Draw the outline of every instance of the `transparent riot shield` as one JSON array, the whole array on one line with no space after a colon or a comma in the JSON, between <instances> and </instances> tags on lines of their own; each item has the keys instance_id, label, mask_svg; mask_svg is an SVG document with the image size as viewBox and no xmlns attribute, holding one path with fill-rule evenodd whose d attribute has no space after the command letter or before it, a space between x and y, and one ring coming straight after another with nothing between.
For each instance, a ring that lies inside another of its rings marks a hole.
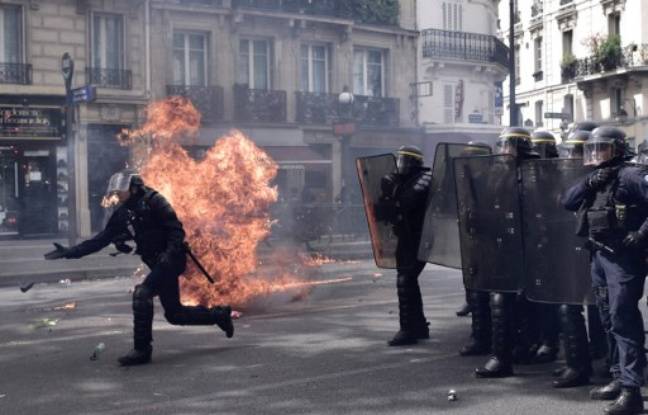
<instances>
[{"instance_id":1,"label":"transparent riot shield","mask_svg":"<svg viewBox=\"0 0 648 415\"><path fill-rule=\"evenodd\" d=\"M457 157L461 157L485 155L490 155L491 151L490 147L455 143L439 143L436 148L432 174L433 178L433 184L428 198L422 235L417 258L422 261L453 268L461 268L461 258L457 212L457 200L452 160Z\"/></svg>"},{"instance_id":2,"label":"transparent riot shield","mask_svg":"<svg viewBox=\"0 0 648 415\"><path fill-rule=\"evenodd\" d=\"M457 197L457 204L459 223L459 235L464 283L467 289L487 291L515 292L522 289L524 265L523 259L518 174L515 160L510 154L478 157L458 158L453 159Z\"/></svg>"},{"instance_id":3,"label":"transparent riot shield","mask_svg":"<svg viewBox=\"0 0 648 415\"><path fill-rule=\"evenodd\" d=\"M590 252L583 247L585 239L575 235L577 224L576 213L565 210L560 201L562 194L572 185L591 170L582 165L582 159L550 159L546 160L528 160L522 163L522 214L524 229L525 273L525 292L530 301L564 304L582 304L590 301L592 293L590 271Z\"/></svg>"},{"instance_id":4,"label":"transparent riot shield","mask_svg":"<svg viewBox=\"0 0 648 415\"><path fill-rule=\"evenodd\" d=\"M398 239L393 230L393 220L390 216L389 206L385 205L382 188L383 177L396 171L396 162L393 154L381 155L356 159L356 165L363 196L363 202L367 219L374 257L377 266L381 268L396 268L396 251Z\"/></svg>"}]
</instances>

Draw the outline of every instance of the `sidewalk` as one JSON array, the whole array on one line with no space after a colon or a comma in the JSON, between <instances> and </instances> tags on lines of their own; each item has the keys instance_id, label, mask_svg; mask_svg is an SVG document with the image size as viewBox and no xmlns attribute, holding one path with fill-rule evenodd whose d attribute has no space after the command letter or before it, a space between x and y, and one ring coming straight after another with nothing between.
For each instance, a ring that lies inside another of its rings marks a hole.
<instances>
[{"instance_id":1,"label":"sidewalk","mask_svg":"<svg viewBox=\"0 0 648 415\"><path fill-rule=\"evenodd\" d=\"M53 242L57 242L65 246L68 244L67 240L55 239L41 239L37 240L16 240L0 241L0 286L20 286L32 283L55 282L62 279L79 280L105 278L131 275L141 263L138 256L130 255L120 255L113 257L108 255L117 251L112 245L98 253L77 260L68 260L46 261L43 256L47 252L54 249ZM365 240L346 240L342 238L334 238L324 241L310 243L316 253L333 258L346 260L350 259L367 258L371 256L371 250L369 242ZM260 256L271 255L272 249L263 243L259 249Z\"/></svg>"}]
</instances>

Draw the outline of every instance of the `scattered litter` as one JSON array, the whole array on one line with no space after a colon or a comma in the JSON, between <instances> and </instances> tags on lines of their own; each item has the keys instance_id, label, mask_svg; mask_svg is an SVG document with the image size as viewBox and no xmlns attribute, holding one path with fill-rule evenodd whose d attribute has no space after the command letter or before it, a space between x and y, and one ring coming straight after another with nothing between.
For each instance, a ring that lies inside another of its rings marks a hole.
<instances>
[{"instance_id":1,"label":"scattered litter","mask_svg":"<svg viewBox=\"0 0 648 415\"><path fill-rule=\"evenodd\" d=\"M243 313L239 311L233 310L231 312L231 318L235 320L238 319L240 319L243 315Z\"/></svg>"},{"instance_id":2,"label":"scattered litter","mask_svg":"<svg viewBox=\"0 0 648 415\"><path fill-rule=\"evenodd\" d=\"M250 324L246 324L241 327L245 328L249 328L252 326Z\"/></svg>"},{"instance_id":3,"label":"scattered litter","mask_svg":"<svg viewBox=\"0 0 648 415\"><path fill-rule=\"evenodd\" d=\"M68 278L64 279L59 280L59 284L68 286L71 285L71 280Z\"/></svg>"},{"instance_id":4,"label":"scattered litter","mask_svg":"<svg viewBox=\"0 0 648 415\"><path fill-rule=\"evenodd\" d=\"M98 360L100 354L104 351L106 346L105 345L103 342L100 342L95 348L90 358L91 361L95 361Z\"/></svg>"},{"instance_id":5,"label":"scattered litter","mask_svg":"<svg viewBox=\"0 0 648 415\"><path fill-rule=\"evenodd\" d=\"M56 326L59 320L57 319L44 318L44 319L39 320L32 324L33 329L37 329Z\"/></svg>"},{"instance_id":6,"label":"scattered litter","mask_svg":"<svg viewBox=\"0 0 648 415\"><path fill-rule=\"evenodd\" d=\"M59 311L68 311L75 310L76 308L76 303L74 302L70 302L72 303L66 303L65 305L61 306L54 307L54 310Z\"/></svg>"},{"instance_id":7,"label":"scattered litter","mask_svg":"<svg viewBox=\"0 0 648 415\"><path fill-rule=\"evenodd\" d=\"M389 314L391 315L395 313L393 310L389 310L388 313Z\"/></svg>"},{"instance_id":8,"label":"scattered litter","mask_svg":"<svg viewBox=\"0 0 648 415\"><path fill-rule=\"evenodd\" d=\"M8 395L5 394L0 394L0 399L4 398Z\"/></svg>"},{"instance_id":9,"label":"scattered litter","mask_svg":"<svg viewBox=\"0 0 648 415\"><path fill-rule=\"evenodd\" d=\"M373 278L379 278L383 276L383 275L384 274L380 273L377 272L372 274Z\"/></svg>"},{"instance_id":10,"label":"scattered litter","mask_svg":"<svg viewBox=\"0 0 648 415\"><path fill-rule=\"evenodd\" d=\"M448 392L448 401L455 401L458 399L456 391L454 389L450 389Z\"/></svg>"},{"instance_id":11,"label":"scattered litter","mask_svg":"<svg viewBox=\"0 0 648 415\"><path fill-rule=\"evenodd\" d=\"M28 291L33 287L35 283L34 282L30 282L26 284L25 284L20 287L20 289L22 293L26 293Z\"/></svg>"}]
</instances>

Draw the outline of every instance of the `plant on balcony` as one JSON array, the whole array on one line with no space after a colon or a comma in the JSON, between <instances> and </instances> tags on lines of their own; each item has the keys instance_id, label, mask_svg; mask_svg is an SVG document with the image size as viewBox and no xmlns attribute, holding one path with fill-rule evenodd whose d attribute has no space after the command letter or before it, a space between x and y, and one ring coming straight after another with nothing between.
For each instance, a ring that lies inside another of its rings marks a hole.
<instances>
[{"instance_id":1,"label":"plant on balcony","mask_svg":"<svg viewBox=\"0 0 648 415\"><path fill-rule=\"evenodd\" d=\"M561 73L563 81L567 81L573 79L576 74L576 68L577 60L573 54L569 53L564 56L560 64L561 68Z\"/></svg>"},{"instance_id":2,"label":"plant on balcony","mask_svg":"<svg viewBox=\"0 0 648 415\"><path fill-rule=\"evenodd\" d=\"M607 37L604 37L598 34L587 39L587 42L597 67L598 65L602 71L609 71L614 69L620 65L622 60L623 50L621 46L621 38L617 35L611 35Z\"/></svg>"},{"instance_id":3,"label":"plant on balcony","mask_svg":"<svg viewBox=\"0 0 648 415\"><path fill-rule=\"evenodd\" d=\"M398 0L340 0L339 7L342 14L348 16L361 23L371 24L394 25L398 25L400 9Z\"/></svg>"}]
</instances>

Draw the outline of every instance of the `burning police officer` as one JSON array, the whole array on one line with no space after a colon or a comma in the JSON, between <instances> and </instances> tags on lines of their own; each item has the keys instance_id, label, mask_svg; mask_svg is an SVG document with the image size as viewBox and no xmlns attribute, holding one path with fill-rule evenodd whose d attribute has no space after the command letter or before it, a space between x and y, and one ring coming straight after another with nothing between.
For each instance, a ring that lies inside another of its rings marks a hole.
<instances>
[{"instance_id":1,"label":"burning police officer","mask_svg":"<svg viewBox=\"0 0 648 415\"><path fill-rule=\"evenodd\" d=\"M137 246L136 251L151 271L140 285L136 286L133 294L134 334L134 349L117 360L124 366L150 363L152 350L153 297L159 296L167 321L175 325L218 325L226 334L228 338L233 336L234 330L229 306L209 308L200 306L190 307L181 304L180 299L178 277L184 272L186 265L186 250L184 229L174 210L165 198L154 190L145 186L140 176L132 171L123 171L113 175L110 180L106 197L119 203L104 229L94 237L75 246L67 248L55 243L56 249L45 255L46 259L79 258L101 250L112 242L118 241L118 249L125 251L129 250L124 240L134 240Z\"/></svg>"},{"instance_id":2,"label":"burning police officer","mask_svg":"<svg viewBox=\"0 0 648 415\"><path fill-rule=\"evenodd\" d=\"M611 127L600 127L592 132L592 136L584 145L584 164L596 167L595 171L582 179L570 188L564 195L563 202L567 209L579 212L580 218L578 233L589 238L592 250L591 263L592 282L612 357L611 373L614 379L608 385L591 390L591 399L616 400L604 410L610 414L630 414L641 413L644 407L640 389L643 383L645 362L644 345L645 338L642 317L638 307L638 302L642 295L646 273L645 248L648 241L648 172L645 167L628 165L623 161L626 156L624 131Z\"/></svg>"},{"instance_id":3,"label":"burning police officer","mask_svg":"<svg viewBox=\"0 0 648 415\"><path fill-rule=\"evenodd\" d=\"M423 166L423 155L420 149L414 146L401 146L396 154L396 172L384 176L381 181L382 194L377 209L381 220L389 221L393 226L393 230L398 239L396 250L397 284L400 329L388 344L393 347L417 343L419 339L429 339L428 323L424 315L421 294L418 282L418 278L426 263L418 260L417 255L425 214L426 203L432 179L431 171Z\"/></svg>"}]
</instances>

